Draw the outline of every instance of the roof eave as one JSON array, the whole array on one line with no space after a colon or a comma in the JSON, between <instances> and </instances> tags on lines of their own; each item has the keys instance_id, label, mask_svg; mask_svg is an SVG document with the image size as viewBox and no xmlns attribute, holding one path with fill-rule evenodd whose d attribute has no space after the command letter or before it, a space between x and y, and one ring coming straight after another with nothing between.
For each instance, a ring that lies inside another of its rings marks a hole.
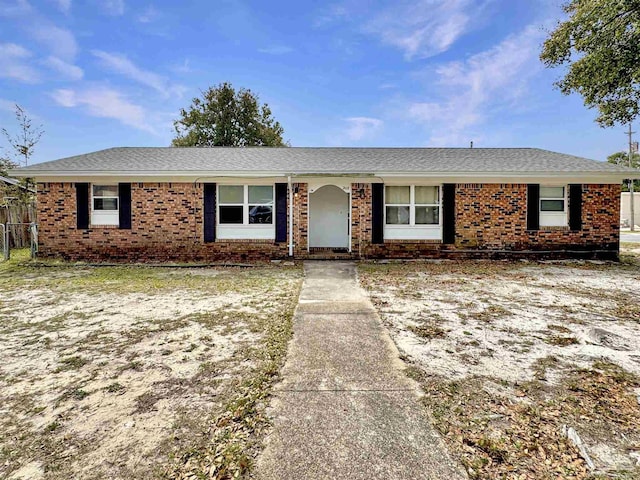
<instances>
[{"instance_id":1,"label":"roof eave","mask_svg":"<svg viewBox=\"0 0 640 480\"><path fill-rule=\"evenodd\" d=\"M529 172L513 171L489 171L485 172L459 171L387 171L368 172L348 171L343 172L314 170L310 171L216 171L125 171L102 171L80 170L71 171L51 170L28 170L19 169L10 171L11 176L27 178L69 178L92 177L138 177L142 178L165 177L187 177L197 179L212 177L245 177L249 178L268 177L285 177L289 176L298 177L328 176L337 177L412 177L449 178L454 177L483 179L538 178L547 178L551 176L564 179L587 178L601 179L601 183L607 181L621 181L630 177L630 171L533 171Z\"/></svg>"}]
</instances>

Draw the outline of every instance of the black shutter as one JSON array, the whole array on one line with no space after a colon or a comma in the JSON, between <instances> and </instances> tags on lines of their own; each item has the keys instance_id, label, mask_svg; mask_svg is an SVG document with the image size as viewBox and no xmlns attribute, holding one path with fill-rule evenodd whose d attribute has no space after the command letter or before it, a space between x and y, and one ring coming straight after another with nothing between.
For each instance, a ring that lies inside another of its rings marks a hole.
<instances>
[{"instance_id":1,"label":"black shutter","mask_svg":"<svg viewBox=\"0 0 640 480\"><path fill-rule=\"evenodd\" d=\"M208 183L204 185L204 242L215 242L216 209L216 183Z\"/></svg>"},{"instance_id":2,"label":"black shutter","mask_svg":"<svg viewBox=\"0 0 640 480\"><path fill-rule=\"evenodd\" d=\"M380 244L384 243L384 184L380 183L372 183L372 244Z\"/></svg>"},{"instance_id":3,"label":"black shutter","mask_svg":"<svg viewBox=\"0 0 640 480\"><path fill-rule=\"evenodd\" d=\"M77 225L77 229L89 229L89 183L75 183L76 193L76 207Z\"/></svg>"},{"instance_id":4,"label":"black shutter","mask_svg":"<svg viewBox=\"0 0 640 480\"><path fill-rule=\"evenodd\" d=\"M131 183L118 183L119 201L119 229L131 229Z\"/></svg>"},{"instance_id":5,"label":"black shutter","mask_svg":"<svg viewBox=\"0 0 640 480\"><path fill-rule=\"evenodd\" d=\"M539 212L540 188L539 184L528 184L527 195L527 230L539 230Z\"/></svg>"},{"instance_id":6,"label":"black shutter","mask_svg":"<svg viewBox=\"0 0 640 480\"><path fill-rule=\"evenodd\" d=\"M455 244L455 184L443 184L442 206L443 210L443 244Z\"/></svg>"},{"instance_id":7,"label":"black shutter","mask_svg":"<svg viewBox=\"0 0 640 480\"><path fill-rule=\"evenodd\" d=\"M569 224L570 230L582 230L582 184L571 184L569 187Z\"/></svg>"},{"instance_id":8,"label":"black shutter","mask_svg":"<svg viewBox=\"0 0 640 480\"><path fill-rule=\"evenodd\" d=\"M288 185L285 183L275 183L275 241L278 243L286 242L287 238L287 189Z\"/></svg>"}]
</instances>

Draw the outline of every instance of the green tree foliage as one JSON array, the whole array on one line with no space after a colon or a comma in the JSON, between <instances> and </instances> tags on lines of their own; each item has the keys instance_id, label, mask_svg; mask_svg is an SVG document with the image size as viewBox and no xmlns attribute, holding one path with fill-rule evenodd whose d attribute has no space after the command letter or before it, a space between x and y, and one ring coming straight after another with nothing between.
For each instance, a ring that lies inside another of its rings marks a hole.
<instances>
[{"instance_id":1,"label":"green tree foliage","mask_svg":"<svg viewBox=\"0 0 640 480\"><path fill-rule=\"evenodd\" d=\"M14 168L18 168L18 164L14 162L7 158L4 158L0 157L0 176L8 177L8 171Z\"/></svg>"},{"instance_id":2,"label":"green tree foliage","mask_svg":"<svg viewBox=\"0 0 640 480\"><path fill-rule=\"evenodd\" d=\"M20 184L25 188L21 188L16 185L7 184L1 181L0 182L0 207L9 201L6 199L13 199L10 201L26 204L30 202L33 196L29 189L36 189L32 179L21 179ZM0 157L0 176L5 177L10 177L9 170L19 167L17 163L7 158Z\"/></svg>"},{"instance_id":3,"label":"green tree foliage","mask_svg":"<svg viewBox=\"0 0 640 480\"><path fill-rule=\"evenodd\" d=\"M578 93L582 96L586 107L597 108L599 113L596 121L603 127L629 123L640 114L640 0L569 0L562 7L568 16L567 20L558 23L555 29L544 43L540 58L547 67L568 66L565 76L555 83L563 94Z\"/></svg>"},{"instance_id":4,"label":"green tree foliage","mask_svg":"<svg viewBox=\"0 0 640 480\"><path fill-rule=\"evenodd\" d=\"M610 163L626 167L629 167L629 156L627 152L620 151L622 152L617 152L607 157L607 161ZM631 168L640 168L640 154L634 153L632 156ZM634 191L640 191L640 180L634 180ZM629 191L629 180L625 180L622 187L623 191Z\"/></svg>"},{"instance_id":5,"label":"green tree foliage","mask_svg":"<svg viewBox=\"0 0 640 480\"><path fill-rule=\"evenodd\" d=\"M31 119L20 105L15 104L15 114L18 127L16 134L12 134L6 129L2 127L1 131L8 142L14 154L24 166L28 165L30 159L33 154L34 148L41 138L43 134L42 125L38 126L34 126Z\"/></svg>"},{"instance_id":6,"label":"green tree foliage","mask_svg":"<svg viewBox=\"0 0 640 480\"><path fill-rule=\"evenodd\" d=\"M180 118L174 122L176 136L172 142L173 146L287 146L282 139L283 129L279 122L274 120L270 109L267 104L260 105L258 97L250 90L242 88L236 91L230 83L225 82L215 87L211 87L202 94L202 98L194 98L189 108L180 110Z\"/></svg>"},{"instance_id":7,"label":"green tree foliage","mask_svg":"<svg viewBox=\"0 0 640 480\"><path fill-rule=\"evenodd\" d=\"M0 176L8 176L8 171L15 168L28 165L36 146L40 140L43 134L42 125L34 126L32 120L21 106L17 104L15 106L15 115L17 126L16 133L11 133L8 129L4 128L0 130L11 148L5 150L6 154L0 157ZM24 178L20 180L22 188L12 185L2 184L0 201L6 198L11 198L20 203L27 204L32 201L33 196L30 190L35 190L35 185L32 178Z\"/></svg>"}]
</instances>

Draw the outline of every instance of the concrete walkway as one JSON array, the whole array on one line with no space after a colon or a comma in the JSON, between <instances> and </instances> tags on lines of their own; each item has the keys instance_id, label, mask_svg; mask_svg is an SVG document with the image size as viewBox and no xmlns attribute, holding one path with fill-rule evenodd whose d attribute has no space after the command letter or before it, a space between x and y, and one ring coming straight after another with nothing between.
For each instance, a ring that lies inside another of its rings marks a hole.
<instances>
[{"instance_id":1,"label":"concrete walkway","mask_svg":"<svg viewBox=\"0 0 640 480\"><path fill-rule=\"evenodd\" d=\"M633 232L627 231L625 232L620 232L620 242L640 243L640 232Z\"/></svg>"},{"instance_id":2,"label":"concrete walkway","mask_svg":"<svg viewBox=\"0 0 640 480\"><path fill-rule=\"evenodd\" d=\"M355 264L348 262L305 262L305 279L295 317L294 335L283 372L283 381L277 386L270 412L274 421L274 429L268 438L266 448L258 460L256 476L260 480L365 479L440 479L453 480L466 478L466 474L450 459L442 441L431 426L419 401L417 385L406 377L395 346L383 327L367 295L356 283Z\"/></svg>"}]
</instances>

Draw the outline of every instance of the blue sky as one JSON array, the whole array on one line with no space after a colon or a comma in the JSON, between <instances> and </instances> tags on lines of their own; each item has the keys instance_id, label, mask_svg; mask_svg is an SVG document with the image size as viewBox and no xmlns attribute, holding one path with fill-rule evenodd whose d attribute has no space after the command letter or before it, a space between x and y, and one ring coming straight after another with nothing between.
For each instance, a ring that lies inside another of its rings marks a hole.
<instances>
[{"instance_id":1,"label":"blue sky","mask_svg":"<svg viewBox=\"0 0 640 480\"><path fill-rule=\"evenodd\" d=\"M552 86L563 70L545 70L537 58L546 32L561 16L558 0L439 0L387 1L347 0L335 2L205 0L201 1L77 0L0 0L0 126L14 130L13 103L18 103L46 130L32 161L38 162L116 146L166 146L174 136L172 124L181 109L208 87L229 80L234 86L249 88L270 106L292 146L468 146L471 139L477 147L538 147L603 160L612 152L626 149L625 127L602 129L594 123L595 112L585 109L579 96L564 96Z\"/></svg>"}]
</instances>

